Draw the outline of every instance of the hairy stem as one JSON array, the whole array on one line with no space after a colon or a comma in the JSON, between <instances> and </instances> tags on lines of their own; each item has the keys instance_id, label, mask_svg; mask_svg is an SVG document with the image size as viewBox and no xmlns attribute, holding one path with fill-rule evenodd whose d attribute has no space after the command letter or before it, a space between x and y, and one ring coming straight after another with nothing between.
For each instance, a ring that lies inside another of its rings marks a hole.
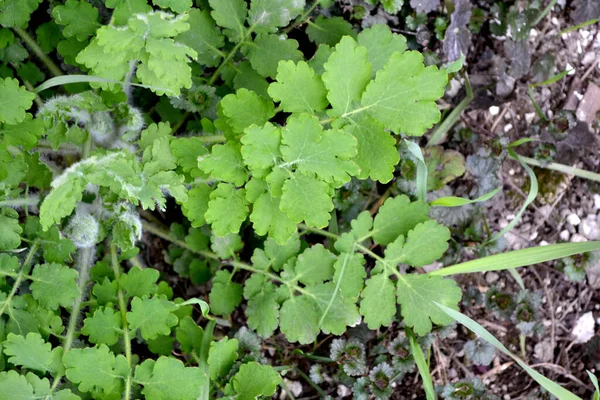
<instances>
[{"instance_id":1,"label":"hairy stem","mask_svg":"<svg viewBox=\"0 0 600 400\"><path fill-rule=\"evenodd\" d=\"M13 29L36 55L45 65L51 73L55 76L62 76L63 74L59 67L46 55L37 43L26 31L22 29L17 27L13 27Z\"/></svg>"},{"instance_id":2,"label":"hairy stem","mask_svg":"<svg viewBox=\"0 0 600 400\"><path fill-rule=\"evenodd\" d=\"M287 286L292 289L311 297L315 296L303 288L297 285L293 282L286 281L282 279L277 275L260 269L257 269L250 265L234 260L221 260L217 254L208 251L198 250L189 245L184 241L175 238L165 229L156 226L146 221L142 221L142 226L144 230L173 243L174 244L204 257L222 262L235 268L263 275L272 280Z\"/></svg>"},{"instance_id":3,"label":"hairy stem","mask_svg":"<svg viewBox=\"0 0 600 400\"><path fill-rule=\"evenodd\" d=\"M25 207L35 206L39 204L40 200L38 196L31 196L33 197L23 198L9 199L0 201L0 207L12 207L16 208Z\"/></svg>"},{"instance_id":4,"label":"hairy stem","mask_svg":"<svg viewBox=\"0 0 600 400\"><path fill-rule=\"evenodd\" d=\"M31 269L32 261L36 251L39 247L39 242L35 241L32 245L23 263L19 273L14 282L13 287L11 291L8 295L4 301L2 306L0 309L0 315L1 317L11 303L11 299L12 300L16 294L24 278L28 276Z\"/></svg>"},{"instance_id":5,"label":"hairy stem","mask_svg":"<svg viewBox=\"0 0 600 400\"><path fill-rule=\"evenodd\" d=\"M89 270L94 258L95 251L95 247L91 247L79 249L77 265L79 270L78 283L78 287L80 294L74 301L68 326L67 331L66 338L63 344L64 352L65 354L71 349L73 342L81 308L82 303L85 296L85 290L89 275Z\"/></svg>"},{"instance_id":6,"label":"hairy stem","mask_svg":"<svg viewBox=\"0 0 600 400\"><path fill-rule=\"evenodd\" d=\"M119 282L120 274L120 267L117 255L117 250L115 244L111 243L110 247L111 253L111 265L115 276L115 280L118 285L118 301L122 322L123 338L125 351L125 355L129 368L129 373L126 380L123 400L130 400L131 396L131 391L132 379L131 375L132 367L132 355L131 342L129 334L129 329L127 319L127 307L123 290Z\"/></svg>"}]
</instances>

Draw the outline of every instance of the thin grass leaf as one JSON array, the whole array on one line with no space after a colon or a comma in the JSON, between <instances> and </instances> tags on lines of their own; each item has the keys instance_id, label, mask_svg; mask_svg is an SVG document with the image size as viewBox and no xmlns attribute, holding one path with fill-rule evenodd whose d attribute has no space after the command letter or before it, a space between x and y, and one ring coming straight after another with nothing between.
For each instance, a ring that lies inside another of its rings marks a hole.
<instances>
[{"instance_id":1,"label":"thin grass leaf","mask_svg":"<svg viewBox=\"0 0 600 400\"><path fill-rule=\"evenodd\" d=\"M545 262L592 251L600 250L600 241L589 241L591 242L573 243L564 243L545 246L540 246L493 255L475 260L465 262L430 272L430 275L446 276L469 273L495 271L503 270L511 268L517 268Z\"/></svg>"},{"instance_id":2,"label":"thin grass leaf","mask_svg":"<svg viewBox=\"0 0 600 400\"><path fill-rule=\"evenodd\" d=\"M423 387L426 393L427 400L436 400L437 396L434 389L430 372L429 367L426 360L421 348L417 342L413 332L410 328L406 328L406 333L409 340L410 350L413 356L423 382Z\"/></svg>"},{"instance_id":3,"label":"thin grass leaf","mask_svg":"<svg viewBox=\"0 0 600 400\"><path fill-rule=\"evenodd\" d=\"M494 197L501 189L501 187L499 187L475 199L469 199L453 196L442 197L430 202L430 205L436 207L456 207L474 203L484 202Z\"/></svg>"},{"instance_id":4,"label":"thin grass leaf","mask_svg":"<svg viewBox=\"0 0 600 400\"><path fill-rule=\"evenodd\" d=\"M595 391L594 395L593 400L599 400L600 398L600 389L597 377L592 373L590 371L586 371L593 385L594 385Z\"/></svg>"},{"instance_id":5,"label":"thin grass leaf","mask_svg":"<svg viewBox=\"0 0 600 400\"><path fill-rule=\"evenodd\" d=\"M531 165L564 173L593 181L600 182L600 174L577 168L569 166L562 164L551 162L547 163L543 163L535 159L519 155L519 158L524 162Z\"/></svg>"},{"instance_id":6,"label":"thin grass leaf","mask_svg":"<svg viewBox=\"0 0 600 400\"><path fill-rule=\"evenodd\" d=\"M521 289L521 290L525 290L525 286L524 282L522 278L518 272L515 268L509 268L508 271L513 278L517 283Z\"/></svg>"},{"instance_id":7,"label":"thin grass leaf","mask_svg":"<svg viewBox=\"0 0 600 400\"><path fill-rule=\"evenodd\" d=\"M523 214L526 210L529 205L534 201L537 196L539 188L538 183L536 176L534 172L525 162L521 161L518 155L510 150L509 151L512 157L519 161L529 176L530 180L530 190L526 199L520 210L518 212L513 220L503 229L499 232L492 236L492 238L487 241L487 245L488 244L497 240L513 229L520 221Z\"/></svg>"},{"instance_id":8,"label":"thin grass leaf","mask_svg":"<svg viewBox=\"0 0 600 400\"><path fill-rule=\"evenodd\" d=\"M536 112L538 116L541 120L548 121L548 119L542 110L534 99L533 94L533 88L530 86L528 89L528 94Z\"/></svg>"},{"instance_id":9,"label":"thin grass leaf","mask_svg":"<svg viewBox=\"0 0 600 400\"><path fill-rule=\"evenodd\" d=\"M127 87L128 85L166 92L176 95L173 91L167 88L153 86L113 80L95 76L79 75L64 75L62 76L58 76L47 80L36 88L33 92L38 93L53 87L76 83L88 83L92 82L99 83L111 83L120 84Z\"/></svg>"},{"instance_id":10,"label":"thin grass leaf","mask_svg":"<svg viewBox=\"0 0 600 400\"><path fill-rule=\"evenodd\" d=\"M592 25L597 23L600 20L596 18L581 23L572 27L565 29L561 31L560 32L561 35L567 33L577 30L586 26Z\"/></svg>"},{"instance_id":11,"label":"thin grass leaf","mask_svg":"<svg viewBox=\"0 0 600 400\"><path fill-rule=\"evenodd\" d=\"M544 376L530 367L518 357L512 353L488 331L474 320L459 312L438 303L434 303L443 311L452 318L466 327L491 344L497 349L513 359L518 364L539 384L546 390L561 400L582 400L582 399Z\"/></svg>"},{"instance_id":12,"label":"thin grass leaf","mask_svg":"<svg viewBox=\"0 0 600 400\"><path fill-rule=\"evenodd\" d=\"M522 138L510 143L507 147L510 148L516 147L526 143L537 141L541 140L537 138L531 138L525 137L527 138Z\"/></svg>"},{"instance_id":13,"label":"thin grass leaf","mask_svg":"<svg viewBox=\"0 0 600 400\"><path fill-rule=\"evenodd\" d=\"M558 81L565 77L568 73L569 73L574 70L573 69L569 69L555 75L544 81L536 83L531 84L530 87L538 87L542 86L549 85Z\"/></svg>"},{"instance_id":14,"label":"thin grass leaf","mask_svg":"<svg viewBox=\"0 0 600 400\"><path fill-rule=\"evenodd\" d=\"M427 188L428 172L422 152L421 148L415 143L407 140L405 140L408 150L418 159L417 172L416 183L417 195L418 199L425 202L427 199Z\"/></svg>"},{"instance_id":15,"label":"thin grass leaf","mask_svg":"<svg viewBox=\"0 0 600 400\"><path fill-rule=\"evenodd\" d=\"M426 146L433 146L439 144L447 133L459 119L462 113L470 104L473 101L474 97L473 91L467 74L465 72L464 79L465 77L466 96L448 115L437 127L432 134Z\"/></svg>"}]
</instances>

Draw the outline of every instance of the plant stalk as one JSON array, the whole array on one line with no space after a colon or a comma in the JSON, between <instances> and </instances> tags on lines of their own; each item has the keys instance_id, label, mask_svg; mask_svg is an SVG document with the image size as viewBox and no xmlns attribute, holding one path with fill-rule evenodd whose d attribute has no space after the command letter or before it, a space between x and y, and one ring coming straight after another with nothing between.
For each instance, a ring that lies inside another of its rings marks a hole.
<instances>
[{"instance_id":1,"label":"plant stalk","mask_svg":"<svg viewBox=\"0 0 600 400\"><path fill-rule=\"evenodd\" d=\"M120 280L120 268L115 244L111 243L110 247L111 253L111 265L115 276L115 280L118 285L118 300L122 323L123 337L125 351L125 355L129 368L129 373L126 380L124 394L123 400L130 400L131 396L132 376L131 377L133 363L132 358L131 340L129 334L129 329L127 319L127 306L123 290L119 282Z\"/></svg>"},{"instance_id":2,"label":"plant stalk","mask_svg":"<svg viewBox=\"0 0 600 400\"><path fill-rule=\"evenodd\" d=\"M39 247L39 242L35 241L32 245L23 263L19 273L13 285L13 288L4 301L2 306L0 309L0 316L2 316L16 294L24 278L29 275L31 268L31 264L36 251Z\"/></svg>"},{"instance_id":3,"label":"plant stalk","mask_svg":"<svg viewBox=\"0 0 600 400\"><path fill-rule=\"evenodd\" d=\"M13 27L13 29L36 55L45 65L51 73L55 76L62 76L63 74L59 67L46 55L37 43L26 31L22 29L17 27Z\"/></svg>"}]
</instances>

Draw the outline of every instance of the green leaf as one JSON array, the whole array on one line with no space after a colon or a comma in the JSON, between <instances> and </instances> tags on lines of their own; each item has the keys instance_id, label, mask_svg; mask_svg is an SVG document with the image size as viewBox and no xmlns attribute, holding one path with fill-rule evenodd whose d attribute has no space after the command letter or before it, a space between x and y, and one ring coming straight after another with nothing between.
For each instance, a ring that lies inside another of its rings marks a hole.
<instances>
[{"instance_id":1,"label":"green leaf","mask_svg":"<svg viewBox=\"0 0 600 400\"><path fill-rule=\"evenodd\" d=\"M224 236L230 233L238 233L242 223L246 220L249 211L245 196L245 189L236 189L233 185L222 183L210 194L210 200L208 204L208 210L205 215L206 221L210 223L216 235L220 236Z\"/></svg>"},{"instance_id":2,"label":"green leaf","mask_svg":"<svg viewBox=\"0 0 600 400\"><path fill-rule=\"evenodd\" d=\"M123 362L127 370L127 362L121 354L116 358L106 345L101 345L96 347L91 347L80 349L72 349L64 355L63 360L66 370L66 376L73 383L78 385L78 389L82 392L89 392L93 390L101 390L108 394L120 386L122 379L118 372L123 370Z\"/></svg>"},{"instance_id":3,"label":"green leaf","mask_svg":"<svg viewBox=\"0 0 600 400\"><path fill-rule=\"evenodd\" d=\"M141 299L137 297L133 298L131 305L131 311L127 313L127 320L132 330L140 329L142 337L147 340L151 339L155 339L160 335L168 335L171 331L171 327L177 325L178 320L177 316L173 313L179 306L170 301L163 295L158 295L151 299L145 296Z\"/></svg>"},{"instance_id":4,"label":"green leaf","mask_svg":"<svg viewBox=\"0 0 600 400\"><path fill-rule=\"evenodd\" d=\"M325 72L324 65L326 63L333 52L333 49L329 45L323 44L318 46L317 50L313 56L308 62L309 66L314 70L317 75L321 75Z\"/></svg>"},{"instance_id":5,"label":"green leaf","mask_svg":"<svg viewBox=\"0 0 600 400\"><path fill-rule=\"evenodd\" d=\"M3 214L10 214L8 215L4 215L0 214L0 251L3 251L15 249L21 244L21 234L23 230L19 224L17 212L11 209L0 209Z\"/></svg>"},{"instance_id":6,"label":"green leaf","mask_svg":"<svg viewBox=\"0 0 600 400\"><path fill-rule=\"evenodd\" d=\"M360 305L360 313L364 316L364 320L370 329L377 329L381 326L387 326L391 323L396 311L395 286L385 273L380 273L371 277L367 282L361 294L362 299Z\"/></svg>"},{"instance_id":7,"label":"green leaf","mask_svg":"<svg viewBox=\"0 0 600 400\"><path fill-rule=\"evenodd\" d=\"M209 296L211 310L217 315L225 315L229 314L240 304L242 297L242 288L240 284L232 282L232 275L230 272L223 270L219 270L215 275L212 282L212 289Z\"/></svg>"},{"instance_id":8,"label":"green leaf","mask_svg":"<svg viewBox=\"0 0 600 400\"><path fill-rule=\"evenodd\" d=\"M364 286L364 280L367 274L364 266L365 262L364 256L358 253L341 253L333 266L335 271L333 279L334 281L339 287L340 292L343 297L349 299L357 300Z\"/></svg>"},{"instance_id":9,"label":"green leaf","mask_svg":"<svg viewBox=\"0 0 600 400\"><path fill-rule=\"evenodd\" d=\"M78 272L64 265L53 263L38 265L34 268L32 275L32 282L30 286L33 297L43 306L49 309L56 310L60 306L67 308L71 308L73 301L81 295L77 284Z\"/></svg>"},{"instance_id":10,"label":"green leaf","mask_svg":"<svg viewBox=\"0 0 600 400\"><path fill-rule=\"evenodd\" d=\"M319 326L324 333L329 334L341 335L346 331L346 327L355 325L359 323L361 319L356 303L353 299L344 298L338 289L336 292L336 285L333 281L322 284L318 284L307 288L308 292L313 295L318 311L319 317Z\"/></svg>"},{"instance_id":11,"label":"green leaf","mask_svg":"<svg viewBox=\"0 0 600 400\"><path fill-rule=\"evenodd\" d=\"M403 53L406 49L406 38L401 35L393 33L387 25L381 24L377 24L360 32L357 38L358 45L365 47L368 52L368 59L372 66L372 77L374 78L377 71L381 70L390 58L393 53Z\"/></svg>"},{"instance_id":12,"label":"green leaf","mask_svg":"<svg viewBox=\"0 0 600 400\"><path fill-rule=\"evenodd\" d=\"M44 199L40 208L40 221L44 230L48 230L50 226L60 222L63 218L71 214L75 208L77 203L81 201L84 189L86 184L84 179L75 173L67 172L54 180L52 184L53 190Z\"/></svg>"},{"instance_id":13,"label":"green leaf","mask_svg":"<svg viewBox=\"0 0 600 400\"><path fill-rule=\"evenodd\" d=\"M269 397L273 396L278 386L282 380L278 373L271 367L267 365L261 365L255 362L249 362L241 366L240 369L232 379L232 384L235 391L238 395L238 400L252 400L262 396Z\"/></svg>"},{"instance_id":14,"label":"green leaf","mask_svg":"<svg viewBox=\"0 0 600 400\"><path fill-rule=\"evenodd\" d=\"M154 4L162 8L170 8L173 12L178 13L183 13L190 10L192 6L192 0L152 0Z\"/></svg>"},{"instance_id":15,"label":"green leaf","mask_svg":"<svg viewBox=\"0 0 600 400\"><path fill-rule=\"evenodd\" d=\"M281 152L286 165L295 165L297 170L309 176L313 174L324 181L338 186L349 181L353 175L358 174L358 166L351 160L356 154L357 140L349 133L337 130L324 130L316 117L305 114L289 118L282 132L282 141Z\"/></svg>"},{"instance_id":16,"label":"green leaf","mask_svg":"<svg viewBox=\"0 0 600 400\"><path fill-rule=\"evenodd\" d=\"M306 4L306 0L253 0L250 7L248 19L248 24L255 27L255 32L275 32L277 28L286 26L303 11Z\"/></svg>"},{"instance_id":17,"label":"green leaf","mask_svg":"<svg viewBox=\"0 0 600 400\"><path fill-rule=\"evenodd\" d=\"M299 45L297 41L293 39L286 39L283 35L265 34L259 34L252 43L243 47L242 50L250 62L253 67L260 75L274 79L277 74L278 65L280 61L289 60L297 62L303 59L303 54L298 50Z\"/></svg>"},{"instance_id":18,"label":"green leaf","mask_svg":"<svg viewBox=\"0 0 600 400\"><path fill-rule=\"evenodd\" d=\"M0 393L0 400L19 400L34 399L38 398L34 394L34 389L23 375L19 375L16 371L10 370L8 371L0 372L0 387L2 390Z\"/></svg>"},{"instance_id":19,"label":"green leaf","mask_svg":"<svg viewBox=\"0 0 600 400\"><path fill-rule=\"evenodd\" d=\"M35 95L19 85L18 79L6 78L4 80L0 79L0 122L4 122L10 124L14 124L23 121L26 117L26 112L32 105ZM26 3L32 0L25 0Z\"/></svg>"},{"instance_id":20,"label":"green leaf","mask_svg":"<svg viewBox=\"0 0 600 400\"><path fill-rule=\"evenodd\" d=\"M430 191L438 190L448 183L464 174L465 170L465 159L462 154L454 150L444 150L442 146L429 146L424 149L424 156L428 171L428 179L427 190Z\"/></svg>"},{"instance_id":21,"label":"green leaf","mask_svg":"<svg viewBox=\"0 0 600 400\"><path fill-rule=\"evenodd\" d=\"M448 228L432 220L417 224L408 234L407 237L399 236L394 242L390 243L385 251L385 261L395 265L400 264L406 264L417 267L428 265L441 258L448 248L448 242L450 239L450 233Z\"/></svg>"},{"instance_id":22,"label":"green leaf","mask_svg":"<svg viewBox=\"0 0 600 400\"><path fill-rule=\"evenodd\" d=\"M298 256L295 266L296 274L293 279L307 285L321 283L332 278L334 270L333 266L336 260L336 256L328 250L321 244L317 244L307 249Z\"/></svg>"},{"instance_id":23,"label":"green leaf","mask_svg":"<svg viewBox=\"0 0 600 400\"><path fill-rule=\"evenodd\" d=\"M270 193L266 192L261 195L254 203L250 217L255 233L262 236L267 235L275 240L278 244L285 244L297 230L297 226L295 222L290 219L286 214L281 211L279 199L272 197Z\"/></svg>"},{"instance_id":24,"label":"green leaf","mask_svg":"<svg viewBox=\"0 0 600 400\"><path fill-rule=\"evenodd\" d=\"M165 137L169 138L172 137L172 131L169 123L159 122L158 124L154 123L150 124L147 128L142 131L138 140L138 144L142 150L152 146L156 140ZM173 142L178 142L178 140L174 140Z\"/></svg>"},{"instance_id":25,"label":"green leaf","mask_svg":"<svg viewBox=\"0 0 600 400\"><path fill-rule=\"evenodd\" d=\"M239 42L244 38L245 32L244 22L247 14L247 7L244 0L209 0L209 3L212 9L211 15L219 26L227 28L224 32L233 42Z\"/></svg>"},{"instance_id":26,"label":"green leaf","mask_svg":"<svg viewBox=\"0 0 600 400\"><path fill-rule=\"evenodd\" d=\"M426 393L427 400L436 400L437 396L433 386L431 374L429 370L429 366L426 360L422 350L413 333L408 327L406 331L409 341L410 351L414 358L419 371L421 377L423 381L423 387Z\"/></svg>"},{"instance_id":27,"label":"green leaf","mask_svg":"<svg viewBox=\"0 0 600 400\"><path fill-rule=\"evenodd\" d=\"M368 84L371 80L372 67L368 59L367 49L357 45L356 41L350 37L345 37L335 46L335 50L324 65L325 72L323 75L323 81L329 92L327 98L333 107L330 113L333 117L347 114L360 99Z\"/></svg>"},{"instance_id":28,"label":"green leaf","mask_svg":"<svg viewBox=\"0 0 600 400\"><path fill-rule=\"evenodd\" d=\"M177 40L195 50L197 54L196 60L200 63L208 67L214 67L218 66L223 56L223 52L219 50L224 46L225 42L224 38L219 29L216 27L215 22L207 10L202 11L195 8L189 12L188 22L191 28L177 36Z\"/></svg>"},{"instance_id":29,"label":"green leaf","mask_svg":"<svg viewBox=\"0 0 600 400\"><path fill-rule=\"evenodd\" d=\"M383 125L367 115L356 115L344 119L343 122L347 122L342 129L351 134L357 141L357 155L352 160L359 166L360 170L357 177L361 179L365 179L369 178L385 183L389 182L393 177L394 170L400 159L398 150L396 147L396 141L389 132L386 132Z\"/></svg>"},{"instance_id":30,"label":"green leaf","mask_svg":"<svg viewBox=\"0 0 600 400\"><path fill-rule=\"evenodd\" d=\"M274 106L272 101L265 99L246 89L240 89L234 94L230 94L224 97L221 101L222 110L227 120L228 125L237 133L242 133L248 126L255 125L262 126L275 115Z\"/></svg>"},{"instance_id":31,"label":"green leaf","mask_svg":"<svg viewBox=\"0 0 600 400\"><path fill-rule=\"evenodd\" d=\"M373 237L375 242L382 245L386 245L392 242L400 235L406 236L417 224L428 220L429 207L426 203L418 201L412 202L405 194L394 198L387 199L380 209L374 220L373 233Z\"/></svg>"},{"instance_id":32,"label":"green leaf","mask_svg":"<svg viewBox=\"0 0 600 400\"><path fill-rule=\"evenodd\" d=\"M254 125L246 129L241 139L243 145L241 148L241 154L247 166L256 173L274 166L281 157L280 149L281 137L281 129L268 122L266 124L258 126Z\"/></svg>"},{"instance_id":33,"label":"green leaf","mask_svg":"<svg viewBox=\"0 0 600 400\"><path fill-rule=\"evenodd\" d=\"M152 7L148 4L147 0L106 0L105 5L109 8L113 8L112 18L113 22L116 26L126 25L129 18L134 15L142 13L146 13L152 11Z\"/></svg>"},{"instance_id":34,"label":"green leaf","mask_svg":"<svg viewBox=\"0 0 600 400\"><path fill-rule=\"evenodd\" d=\"M200 183L188 192L188 201L182 204L182 211L191 223L192 227L200 227L206 223L205 215L208 210L208 205L210 194L212 189L206 183Z\"/></svg>"},{"instance_id":35,"label":"green leaf","mask_svg":"<svg viewBox=\"0 0 600 400\"><path fill-rule=\"evenodd\" d=\"M8 146L12 145L15 146L22 146L27 150L29 150L36 146L38 141L45 134L44 122L39 118L34 119L31 114L27 113L25 117L21 122L14 124L5 124L0 130L3 135L4 143Z\"/></svg>"},{"instance_id":36,"label":"green leaf","mask_svg":"<svg viewBox=\"0 0 600 400\"><path fill-rule=\"evenodd\" d=\"M352 25L342 17L327 17L320 14L314 22L310 23L306 30L309 39L319 45L325 44L333 47L345 36L349 36L356 39L356 32L352 29Z\"/></svg>"},{"instance_id":37,"label":"green leaf","mask_svg":"<svg viewBox=\"0 0 600 400\"><path fill-rule=\"evenodd\" d=\"M62 349L60 347L53 349L50 343L46 343L38 333L28 333L26 337L16 335L9 333L6 339L3 343L4 353L9 356L8 361L14 365L46 373L55 373L62 354Z\"/></svg>"},{"instance_id":38,"label":"green leaf","mask_svg":"<svg viewBox=\"0 0 600 400\"><path fill-rule=\"evenodd\" d=\"M193 179L203 175L198 165L198 160L206 155L208 152L200 138L196 137L192 137L188 138L184 137L179 137L170 141L173 155L177 158L177 162L184 172L188 173Z\"/></svg>"},{"instance_id":39,"label":"green leaf","mask_svg":"<svg viewBox=\"0 0 600 400\"><path fill-rule=\"evenodd\" d=\"M91 343L98 344L104 344L111 346L117 342L121 333L121 315L112 308L99 308L94 312L93 316L89 317L84 320L84 325L80 332L89 337L88 339Z\"/></svg>"},{"instance_id":40,"label":"green leaf","mask_svg":"<svg viewBox=\"0 0 600 400\"><path fill-rule=\"evenodd\" d=\"M13 27L21 28L26 27L31 15L38 7L42 0L2 0L0 3L0 25L8 28Z\"/></svg>"},{"instance_id":41,"label":"green leaf","mask_svg":"<svg viewBox=\"0 0 600 400\"><path fill-rule=\"evenodd\" d=\"M283 191L280 202L280 208L293 222L298 223L305 221L307 225L323 228L328 225L330 214L334 207L333 203L329 194L330 188L328 184L309 176L296 172L291 175L290 179L286 180L282 188Z\"/></svg>"},{"instance_id":42,"label":"green leaf","mask_svg":"<svg viewBox=\"0 0 600 400\"><path fill-rule=\"evenodd\" d=\"M244 61L237 64L237 73L233 80L233 85L236 90L243 88L250 90L265 98L269 98L268 90L269 84L265 78L253 69L249 61Z\"/></svg>"},{"instance_id":43,"label":"green leaf","mask_svg":"<svg viewBox=\"0 0 600 400\"><path fill-rule=\"evenodd\" d=\"M122 289L124 289L127 297L138 297L149 296L155 294L158 288L156 284L160 274L155 268L147 268L143 269L134 266L125 274L121 275L118 282Z\"/></svg>"},{"instance_id":44,"label":"green leaf","mask_svg":"<svg viewBox=\"0 0 600 400\"><path fill-rule=\"evenodd\" d=\"M277 328L279 324L279 305L275 286L263 275L256 273L246 280L244 290L244 296L247 301L247 307L245 311L247 319L248 326L257 332L257 334L264 338L270 337Z\"/></svg>"},{"instance_id":45,"label":"green leaf","mask_svg":"<svg viewBox=\"0 0 600 400\"><path fill-rule=\"evenodd\" d=\"M214 380L225 377L230 371L238 357L238 340L225 338L218 342L212 342L209 350L207 363L209 364L210 378Z\"/></svg>"},{"instance_id":46,"label":"green leaf","mask_svg":"<svg viewBox=\"0 0 600 400\"><path fill-rule=\"evenodd\" d=\"M314 114L325 109L328 105L326 89L320 76L316 75L313 69L306 62L301 61L296 64L292 61L280 61L277 70L277 82L272 83L269 87L268 93L274 100L279 102L283 110L290 113L297 112L306 112Z\"/></svg>"},{"instance_id":47,"label":"green leaf","mask_svg":"<svg viewBox=\"0 0 600 400\"><path fill-rule=\"evenodd\" d=\"M318 325L319 319L319 313L315 303L312 298L304 295L294 296L285 301L281 307L280 314L280 330L286 337L289 342L298 342L301 344L308 344L316 340L320 330Z\"/></svg>"},{"instance_id":48,"label":"green leaf","mask_svg":"<svg viewBox=\"0 0 600 400\"><path fill-rule=\"evenodd\" d=\"M232 183L237 186L241 186L248 180L248 172L246 171L242 157L240 144L231 141L223 145L217 145L213 146L211 154L207 155L199 162L199 166L205 173L210 174L213 178Z\"/></svg>"},{"instance_id":49,"label":"green leaf","mask_svg":"<svg viewBox=\"0 0 600 400\"><path fill-rule=\"evenodd\" d=\"M264 243L264 249L256 248L252 257L252 261L255 267L266 270L270 268L275 271L280 271L285 263L294 255L298 254L301 244L298 235L293 235L285 244L278 244L273 238L268 238Z\"/></svg>"},{"instance_id":50,"label":"green leaf","mask_svg":"<svg viewBox=\"0 0 600 400\"><path fill-rule=\"evenodd\" d=\"M179 324L176 330L176 337L183 351L189 354L193 352L199 354L204 333L203 329L197 325L191 317L187 316L180 320Z\"/></svg>"},{"instance_id":51,"label":"green leaf","mask_svg":"<svg viewBox=\"0 0 600 400\"><path fill-rule=\"evenodd\" d=\"M200 395L205 381L203 372L200 368L190 367L185 367L182 362L174 358L161 356L156 361L152 360L146 360L141 364L136 367L134 381L143 386L142 392L147 400L170 400L174 399L183 400L196 400Z\"/></svg>"},{"instance_id":52,"label":"green leaf","mask_svg":"<svg viewBox=\"0 0 600 400\"><path fill-rule=\"evenodd\" d=\"M240 236L236 233L231 233L225 236L220 237L215 235L213 231L211 237L211 249L220 257L218 258L226 259L234 256L237 252L243 248L244 244L242 241Z\"/></svg>"},{"instance_id":53,"label":"green leaf","mask_svg":"<svg viewBox=\"0 0 600 400\"><path fill-rule=\"evenodd\" d=\"M370 115L396 133L403 133L413 136L420 136L440 120L440 114L435 102L443 96L445 87L447 83L447 74L434 66L424 67L422 54L413 50L402 53L394 53L376 77L367 87L361 102L363 109L367 110Z\"/></svg>"},{"instance_id":54,"label":"green leaf","mask_svg":"<svg viewBox=\"0 0 600 400\"><path fill-rule=\"evenodd\" d=\"M407 326L413 327L416 334L423 336L430 332L432 328L432 323L443 325L447 325L453 321L434 303L438 303L457 310L462 296L461 289L457 286L455 281L427 275L407 274L401 276L397 284L398 303L401 305L401 312Z\"/></svg>"},{"instance_id":55,"label":"green leaf","mask_svg":"<svg viewBox=\"0 0 600 400\"><path fill-rule=\"evenodd\" d=\"M74 37L79 41L85 41L87 38L95 33L96 29L100 27L98 20L98 10L87 2L75 0L67 0L64 5L58 5L52 9L52 15L56 23L63 26L63 35L67 38Z\"/></svg>"}]
</instances>

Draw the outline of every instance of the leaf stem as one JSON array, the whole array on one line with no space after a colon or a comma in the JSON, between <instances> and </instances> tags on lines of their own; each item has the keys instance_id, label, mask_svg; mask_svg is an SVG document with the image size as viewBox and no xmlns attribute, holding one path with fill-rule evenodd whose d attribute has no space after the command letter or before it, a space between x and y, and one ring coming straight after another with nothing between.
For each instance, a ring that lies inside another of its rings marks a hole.
<instances>
[{"instance_id":1,"label":"leaf stem","mask_svg":"<svg viewBox=\"0 0 600 400\"><path fill-rule=\"evenodd\" d=\"M23 263L19 273L13 285L13 288L4 301L2 306L0 309L0 316L2 316L16 294L24 278L29 275L29 271L31 270L31 264L36 251L40 246L38 241L35 241L32 245Z\"/></svg>"},{"instance_id":2,"label":"leaf stem","mask_svg":"<svg viewBox=\"0 0 600 400\"><path fill-rule=\"evenodd\" d=\"M321 2L323 0L315 0L314 2L309 9L304 12L300 17L296 19L296 21L289 26L283 30L283 33L287 33L298 26L299 26L306 22L310 15L316 8Z\"/></svg>"},{"instance_id":3,"label":"leaf stem","mask_svg":"<svg viewBox=\"0 0 600 400\"><path fill-rule=\"evenodd\" d=\"M111 255L111 264L118 287L118 300L122 323L123 338L125 350L125 355L129 368L129 372L125 383L124 400L130 400L131 396L132 375L132 352L127 319L127 307L123 290L120 284L120 267L117 254L117 250L115 244L111 243L110 247Z\"/></svg>"},{"instance_id":4,"label":"leaf stem","mask_svg":"<svg viewBox=\"0 0 600 400\"><path fill-rule=\"evenodd\" d=\"M296 366L294 366L294 370L312 387L321 395L321 398L327 398L328 394L319 386L312 381L301 369Z\"/></svg>"},{"instance_id":5,"label":"leaf stem","mask_svg":"<svg viewBox=\"0 0 600 400\"><path fill-rule=\"evenodd\" d=\"M14 27L12 28L31 49L36 55L45 65L51 73L55 76L62 76L63 74L59 67L46 55L34 39L24 30L18 27Z\"/></svg>"},{"instance_id":6,"label":"leaf stem","mask_svg":"<svg viewBox=\"0 0 600 400\"><path fill-rule=\"evenodd\" d=\"M299 228L319 235L337 240L341 237L340 236L336 234L329 232L325 230L309 226L301 223L302 224L298 224Z\"/></svg>"},{"instance_id":7,"label":"leaf stem","mask_svg":"<svg viewBox=\"0 0 600 400\"><path fill-rule=\"evenodd\" d=\"M203 391L198 399L204 400L208 400L210 396L210 381L209 366L207 362L210 345L212 341L215 324L215 321L209 321L205 327L204 333L202 339L201 345L200 352L197 359L199 367L205 375L205 383L203 389Z\"/></svg>"},{"instance_id":8,"label":"leaf stem","mask_svg":"<svg viewBox=\"0 0 600 400\"><path fill-rule=\"evenodd\" d=\"M263 275L272 280L289 287L294 290L311 297L315 297L313 294L301 287L291 282L286 281L274 274L260 269L254 268L253 266L234 260L221 260L218 255L210 251L198 250L189 245L184 241L175 238L165 229L160 228L146 221L142 221L143 230L147 231L155 235L171 242L174 244L204 257L218 261L236 268Z\"/></svg>"}]
</instances>

